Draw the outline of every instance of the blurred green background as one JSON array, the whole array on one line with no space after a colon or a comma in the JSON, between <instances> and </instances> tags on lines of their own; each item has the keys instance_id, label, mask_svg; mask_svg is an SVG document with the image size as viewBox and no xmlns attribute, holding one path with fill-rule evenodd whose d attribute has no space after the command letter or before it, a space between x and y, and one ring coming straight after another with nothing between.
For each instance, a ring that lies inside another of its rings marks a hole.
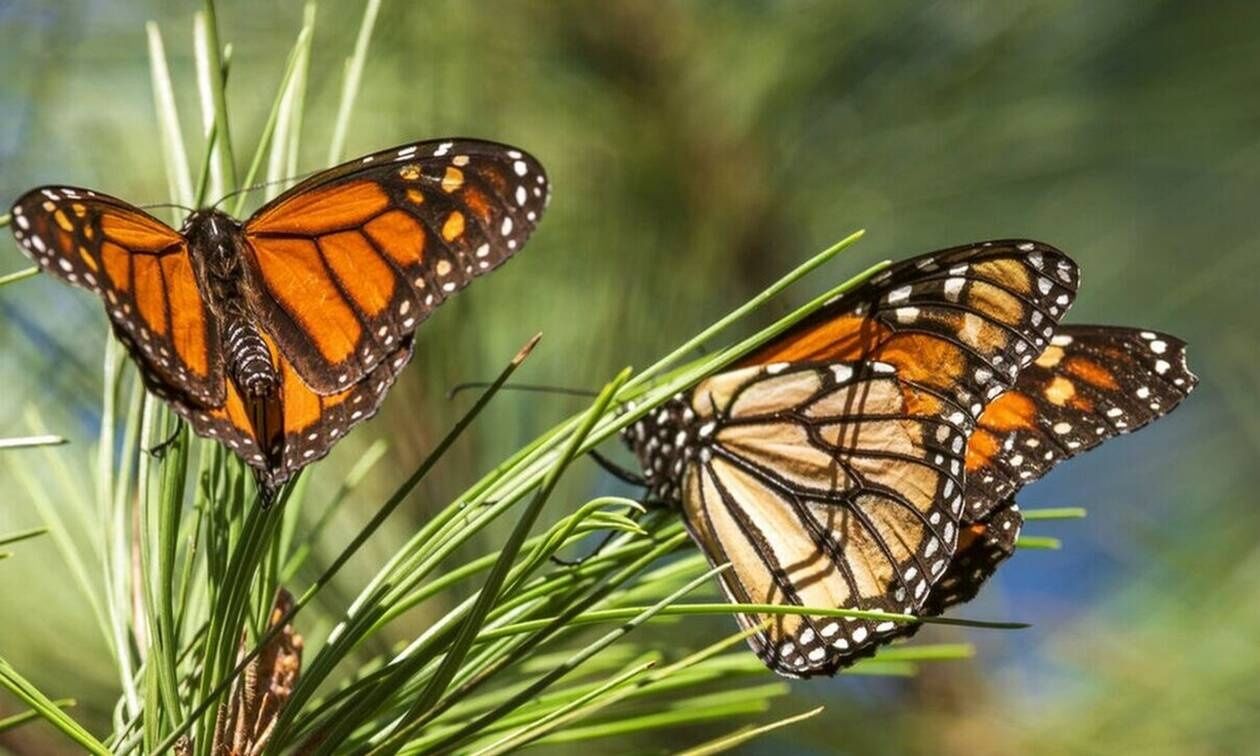
<instances>
[{"instance_id":1,"label":"blurred green background","mask_svg":"<svg viewBox=\"0 0 1260 756\"><path fill-rule=\"evenodd\" d=\"M467 135L512 142L539 156L554 180L553 203L539 231L518 259L445 307L420 330L416 358L376 419L315 468L313 484L334 484L374 438L388 438L391 450L322 548L332 551L410 469L465 404L443 397L455 382L488 378L536 330L546 335L521 380L596 387L624 364L645 365L818 250L857 228L869 229L862 243L753 318L762 324L872 262L989 237L1024 235L1059 245L1081 263L1084 287L1069 320L1151 326L1186 338L1201 385L1182 409L1155 426L1065 465L1021 496L1027 506L1088 506L1088 520L1031 526L1025 532L1065 538L1063 551L1019 553L964 615L1030 621L1034 628L1014 633L925 631L920 638L974 641L976 659L930 666L915 680L800 681L776 712L827 704L824 715L746 747L746 753L1252 753L1260 731L1260 465L1260 305L1260 6L1254 3L1098 2L502 2L385 0L347 144L351 155L430 136ZM0 0L0 204L43 182L81 184L143 203L166 199L142 25L151 18L162 26L190 152L202 150L191 50L191 16L201 3ZM42 429L68 436L71 446L0 457L0 533L40 524L17 478L63 464L88 488L106 327L100 306L85 294L40 277L5 289L0 297L0 426L7 437ZM117 695L107 653L50 540L40 539L0 566L0 652L52 695L78 697L79 715L100 730ZM523 442L582 405L561 397L502 396L425 490L372 541L323 600L336 607L433 509ZM229 91L238 156L250 155L301 20L299 3L219 2L220 36L235 47ZM317 21L301 166L320 167L361 8L354 2L323 2ZM556 511L600 492L630 492L582 464L550 505ZM709 732L677 732L596 744L611 753L667 749L732 729L728 722ZM726 617L659 631L662 643L712 641L733 628ZM0 740L0 751L36 753L62 745L33 726ZM29 265L6 234L0 245L0 273ZM427 620L420 614L394 627L394 638L411 637ZM71 533L88 551L94 534ZM17 707L0 696L0 717Z\"/></svg>"}]
</instances>

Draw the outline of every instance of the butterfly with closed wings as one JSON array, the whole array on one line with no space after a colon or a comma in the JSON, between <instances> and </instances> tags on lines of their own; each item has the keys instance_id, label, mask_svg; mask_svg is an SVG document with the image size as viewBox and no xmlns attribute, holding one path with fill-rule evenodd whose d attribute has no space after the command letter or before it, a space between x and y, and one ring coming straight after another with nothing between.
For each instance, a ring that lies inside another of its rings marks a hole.
<instances>
[{"instance_id":1,"label":"butterfly with closed wings","mask_svg":"<svg viewBox=\"0 0 1260 756\"><path fill-rule=\"evenodd\" d=\"M954 555L963 511L965 446L985 404L1013 385L1020 371L1044 349L1076 292L1077 269L1070 259L1050 246L1014 239L954 248L900 262L835 300L726 371L706 379L626 430L626 438L646 472L651 498L677 502L692 536L714 565L732 563L719 582L729 598L740 603L775 603L916 614ZM893 622L791 615L738 615L741 624L755 631L748 640L773 670L796 677L830 673L868 653L898 626Z\"/></svg>"},{"instance_id":2,"label":"butterfly with closed wings","mask_svg":"<svg viewBox=\"0 0 1260 756\"><path fill-rule=\"evenodd\" d=\"M541 164L520 149L470 138L424 141L374 153L311 176L266 204L243 223L213 208L193 212L178 232L132 204L87 189L59 186L38 187L19 198L12 208L13 232L21 248L47 272L101 296L114 331L138 365L147 389L164 400L201 435L224 443L254 470L263 503L302 467L323 456L351 427L373 415L412 352L414 330L434 309L476 277L499 266L522 247L540 219L549 198L549 184Z\"/></svg>"},{"instance_id":3,"label":"butterfly with closed wings","mask_svg":"<svg viewBox=\"0 0 1260 756\"><path fill-rule=\"evenodd\" d=\"M856 609L931 615L970 597L1014 546L1020 523L1013 492L1054 463L1043 459L1022 469L1011 434L1027 439L1090 422L1090 446L1102 440L1095 414L1070 419L1056 411L1099 414L1118 433L1112 408L1122 405L1133 428L1176 404L1161 383L1156 408L1145 411L1117 394L1142 395L1144 352L1118 336L1104 356L1092 351L1093 331L1078 335L1057 325L1075 295L1079 273L1067 255L1039 242L1009 239L958 247L905 260L830 303L728 370L708 378L625 430L625 437L644 469L650 497L677 505L693 538L713 565L732 564L719 583L731 601ZM793 615L740 615L752 647L771 669L791 677L831 674L914 628L887 621ZM1042 366L1058 355L1064 367L1086 358L1095 368L1092 382L1072 374L1081 396L1075 404L1061 403L1063 386ZM1011 396L1032 396L1034 409L1016 421L1006 415ZM1149 369L1193 385L1182 359L1176 372L1151 359ZM1086 441L1071 437L1053 462L1086 448ZM1169 366L1180 343L1163 336Z\"/></svg>"}]
</instances>

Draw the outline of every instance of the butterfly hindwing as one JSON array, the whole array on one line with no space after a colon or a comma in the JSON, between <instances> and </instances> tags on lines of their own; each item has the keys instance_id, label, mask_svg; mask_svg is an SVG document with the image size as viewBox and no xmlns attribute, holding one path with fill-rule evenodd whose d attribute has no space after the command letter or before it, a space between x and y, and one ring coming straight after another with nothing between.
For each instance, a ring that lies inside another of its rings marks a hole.
<instances>
[{"instance_id":1,"label":"butterfly hindwing","mask_svg":"<svg viewBox=\"0 0 1260 756\"><path fill-rule=\"evenodd\" d=\"M193 410L176 406L178 412L190 422L198 434L218 440L225 444L251 466L264 489L273 491L306 465L327 455L331 448L356 425L372 417L378 410L387 392L411 356L414 340L409 334L387 359L381 361L366 378L337 394L319 395L305 385L294 367L279 351L273 342L268 343L280 373L279 412L269 437L252 414L248 402L230 381L227 385L227 397L222 407L209 410Z\"/></svg>"},{"instance_id":2,"label":"butterfly hindwing","mask_svg":"<svg viewBox=\"0 0 1260 756\"><path fill-rule=\"evenodd\" d=\"M933 588L921 614L929 616L940 615L952 606L969 601L975 597L985 582L993 575L1000 564L1014 554L1024 519L1012 497L977 521L964 524L961 529L955 555L944 575Z\"/></svg>"},{"instance_id":3,"label":"butterfly hindwing","mask_svg":"<svg viewBox=\"0 0 1260 756\"><path fill-rule=\"evenodd\" d=\"M1055 464L1084 452L1113 437L1136 430L1174 409L1194 387L1198 378L1187 368L1184 342L1166 334L1133 328L1071 325L1058 328L1052 340L1032 364L1021 373L1016 386L986 407L968 444L966 462L967 472L966 517L979 519L995 505L1014 495L1022 486L1045 475Z\"/></svg>"},{"instance_id":4,"label":"butterfly hindwing","mask_svg":"<svg viewBox=\"0 0 1260 756\"><path fill-rule=\"evenodd\" d=\"M919 616L939 616L952 607L973 599L999 566L1014 554L1023 522L1023 517L1012 496L974 522L964 522L960 529L955 553L943 575L932 588L924 605L918 612ZM900 625L890 636L889 640L914 636L922 626L921 622Z\"/></svg>"},{"instance_id":5,"label":"butterfly hindwing","mask_svg":"<svg viewBox=\"0 0 1260 756\"><path fill-rule=\"evenodd\" d=\"M643 425L636 449L659 474L667 464L676 465L681 509L692 535L714 565L732 563L721 579L724 591L734 601L892 611L913 611L922 605L932 581L944 572L954 548L961 502L961 468L966 432L956 428L944 417L951 411L896 375L891 365L880 363L749 366L703 380L683 402ZM770 623L749 639L755 650L775 671L794 676L829 674L865 654L896 626L891 622L791 615L739 617L745 628Z\"/></svg>"},{"instance_id":6,"label":"butterfly hindwing","mask_svg":"<svg viewBox=\"0 0 1260 756\"><path fill-rule=\"evenodd\" d=\"M138 363L146 386L160 397L193 406L208 407L220 405L224 398L224 362L219 342L217 321L200 296L193 261L183 236L156 218L122 201L84 189L58 186L35 189L20 197L12 209L14 235L25 251L48 273L100 295L115 332Z\"/></svg>"},{"instance_id":7,"label":"butterfly hindwing","mask_svg":"<svg viewBox=\"0 0 1260 756\"><path fill-rule=\"evenodd\" d=\"M474 140L433 140L376 153L307 179L258 210L243 227L252 254L252 305L307 385L320 394L336 394L364 377L391 354L437 306L476 277L497 267L523 246L545 209L549 188L544 170L534 158L510 146Z\"/></svg>"}]
</instances>

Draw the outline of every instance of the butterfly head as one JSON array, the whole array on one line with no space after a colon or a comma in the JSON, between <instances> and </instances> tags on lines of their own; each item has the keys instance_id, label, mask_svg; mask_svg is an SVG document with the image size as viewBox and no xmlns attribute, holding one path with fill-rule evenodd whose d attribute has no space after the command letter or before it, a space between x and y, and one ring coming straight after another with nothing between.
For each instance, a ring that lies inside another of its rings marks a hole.
<instances>
[{"instance_id":1,"label":"butterfly head","mask_svg":"<svg viewBox=\"0 0 1260 756\"><path fill-rule=\"evenodd\" d=\"M212 208L205 208L189 214L180 232L188 239L192 247L211 255L221 250L223 255L235 250L234 241L241 235L241 225L237 220L222 211Z\"/></svg>"},{"instance_id":2,"label":"butterfly head","mask_svg":"<svg viewBox=\"0 0 1260 756\"><path fill-rule=\"evenodd\" d=\"M686 395L678 394L622 431L622 439L637 457L648 486L648 495L650 499L674 502L678 500L685 470L693 458L703 457L710 453L706 441L712 431L712 423L704 423L693 410Z\"/></svg>"}]
</instances>

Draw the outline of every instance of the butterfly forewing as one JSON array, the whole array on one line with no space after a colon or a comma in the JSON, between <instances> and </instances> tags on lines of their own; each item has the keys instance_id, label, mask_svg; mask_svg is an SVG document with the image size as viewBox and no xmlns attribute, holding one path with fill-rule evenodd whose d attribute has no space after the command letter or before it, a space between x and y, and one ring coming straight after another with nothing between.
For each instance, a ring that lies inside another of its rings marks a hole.
<instances>
[{"instance_id":1,"label":"butterfly forewing","mask_svg":"<svg viewBox=\"0 0 1260 756\"><path fill-rule=\"evenodd\" d=\"M805 364L745 368L718 375L698 385L683 407L647 432L638 450L660 469L676 444L685 450L675 458L681 472L681 506L689 529L713 564L732 563L721 579L725 593L738 602L912 612L922 605L932 582L944 572L954 548L962 490L961 466L966 431L955 428L945 417L953 410L899 377L887 363ZM788 615L743 615L740 623L750 628L769 620L769 626L749 639L756 651L775 671L794 676L829 674L862 655L897 626L891 622Z\"/></svg>"},{"instance_id":2,"label":"butterfly forewing","mask_svg":"<svg viewBox=\"0 0 1260 756\"><path fill-rule=\"evenodd\" d=\"M116 334L139 364L146 386L158 396L193 406L213 407L224 401L224 367L218 339L217 323L199 292L192 259L183 236L157 219L122 201L84 189L58 186L32 190L19 199L12 208L14 238L45 272L101 295Z\"/></svg>"},{"instance_id":3,"label":"butterfly forewing","mask_svg":"<svg viewBox=\"0 0 1260 756\"><path fill-rule=\"evenodd\" d=\"M1078 268L1065 254L1043 243L1026 240L1005 240L978 243L931 253L896 263L864 284L833 301L748 358L742 364L764 364L773 362L878 360L895 366L900 376L930 389L976 418L988 402L1014 383L1019 371L1041 353L1074 298L1078 281Z\"/></svg>"},{"instance_id":4,"label":"butterfly forewing","mask_svg":"<svg viewBox=\"0 0 1260 756\"><path fill-rule=\"evenodd\" d=\"M370 372L443 301L478 276L495 268L522 247L544 211L550 189L542 166L530 156L510 146L472 140L440 140L410 145L370 155L305 181L264 206L245 225L245 235L253 251L258 290L253 301L266 326L307 384L321 394L338 393Z\"/></svg>"},{"instance_id":5,"label":"butterfly forewing","mask_svg":"<svg viewBox=\"0 0 1260 756\"><path fill-rule=\"evenodd\" d=\"M1090 449L1111 438L1138 429L1174 409L1194 387L1198 378L1187 368L1184 342L1174 337L1147 330L1102 326L1061 326L1050 343L1019 376L1018 384L987 407L967 447L967 517L978 518L1062 461Z\"/></svg>"}]
</instances>

